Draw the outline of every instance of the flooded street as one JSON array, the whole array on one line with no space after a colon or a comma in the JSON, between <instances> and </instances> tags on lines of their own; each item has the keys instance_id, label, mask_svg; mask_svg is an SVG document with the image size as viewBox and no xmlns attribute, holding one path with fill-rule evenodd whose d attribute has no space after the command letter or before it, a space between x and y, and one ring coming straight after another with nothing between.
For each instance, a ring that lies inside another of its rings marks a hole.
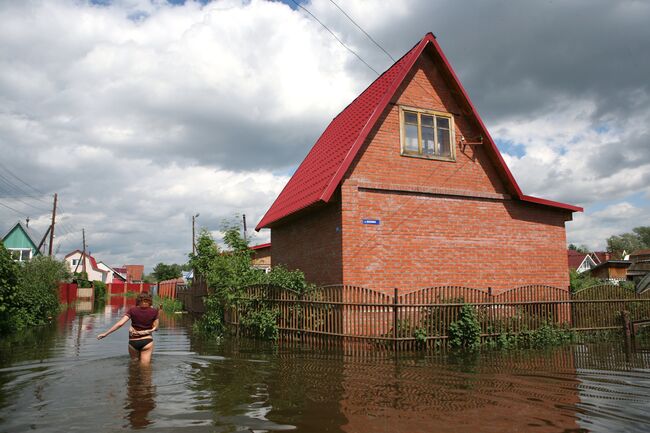
<instances>
[{"instance_id":1,"label":"flooded street","mask_svg":"<svg viewBox=\"0 0 650 433\"><path fill-rule=\"evenodd\" d=\"M100 342L95 337L118 319L133 299L111 298L111 304L91 312L89 304L63 313L53 325L0 343L0 432L36 431L41 432L108 432L135 429L158 431L219 432L258 432L292 430L303 432L386 432L399 433L476 431L487 432L579 432L646 432L650 423L650 351L641 349L628 354L617 344L580 345L544 352L492 352L470 357L443 356L427 357L352 358L330 351L313 352L278 348L253 342L206 341L192 335L190 321L182 315L163 316L151 367L142 367L128 360L126 326Z\"/></svg>"}]
</instances>

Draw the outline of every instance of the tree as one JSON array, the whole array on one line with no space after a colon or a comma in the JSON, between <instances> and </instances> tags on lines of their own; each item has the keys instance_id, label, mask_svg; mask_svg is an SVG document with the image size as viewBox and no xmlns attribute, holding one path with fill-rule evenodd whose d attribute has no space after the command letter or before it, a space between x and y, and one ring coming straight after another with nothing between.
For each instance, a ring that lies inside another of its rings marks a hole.
<instances>
[{"instance_id":1,"label":"tree","mask_svg":"<svg viewBox=\"0 0 650 433\"><path fill-rule=\"evenodd\" d=\"M277 337L276 311L265 306L263 298L253 301L243 296L245 287L257 284L272 284L298 292L304 292L308 287L303 273L299 271L289 271L282 267L274 267L268 274L251 266L252 251L236 225L225 226L223 239L227 249L221 251L208 230L202 229L198 237L195 254L190 254L190 263L195 272L203 276L211 290L209 295L205 300L205 313L199 321L195 322L196 327L205 332L222 332L224 328L224 308L236 307L240 315L240 324L250 330L252 334L262 338L273 339Z\"/></svg>"},{"instance_id":2,"label":"tree","mask_svg":"<svg viewBox=\"0 0 650 433\"><path fill-rule=\"evenodd\" d=\"M576 246L576 245L572 243L568 247L569 250L572 250L585 254L589 253L589 248L585 245Z\"/></svg>"},{"instance_id":3,"label":"tree","mask_svg":"<svg viewBox=\"0 0 650 433\"><path fill-rule=\"evenodd\" d=\"M650 226L641 226L633 229L631 233L625 233L618 235L613 235L607 239L607 250L618 258L622 258L623 251L630 253L642 249L650 248Z\"/></svg>"},{"instance_id":4,"label":"tree","mask_svg":"<svg viewBox=\"0 0 650 433\"><path fill-rule=\"evenodd\" d=\"M71 276L68 270L66 263L47 256L38 256L22 265L19 274L17 297L18 329L46 323L57 313L59 308L58 291L58 286L60 282L69 280Z\"/></svg>"},{"instance_id":5,"label":"tree","mask_svg":"<svg viewBox=\"0 0 650 433\"><path fill-rule=\"evenodd\" d=\"M6 249L0 240L0 334L3 334L12 328L12 319L13 307L15 302L18 279L18 266L12 259L11 255Z\"/></svg>"},{"instance_id":6,"label":"tree","mask_svg":"<svg viewBox=\"0 0 650 433\"><path fill-rule=\"evenodd\" d=\"M157 281L161 281L173 279L177 278L182 277L181 266L177 264L172 264L170 265L162 263L158 263L153 270L152 275Z\"/></svg>"}]
</instances>

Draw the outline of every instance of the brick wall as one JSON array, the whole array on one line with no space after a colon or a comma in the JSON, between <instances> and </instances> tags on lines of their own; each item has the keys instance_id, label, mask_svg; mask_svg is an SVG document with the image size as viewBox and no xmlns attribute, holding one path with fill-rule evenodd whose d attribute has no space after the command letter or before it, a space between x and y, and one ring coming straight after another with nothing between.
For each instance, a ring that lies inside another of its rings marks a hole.
<instances>
[{"instance_id":1,"label":"brick wall","mask_svg":"<svg viewBox=\"0 0 650 433\"><path fill-rule=\"evenodd\" d=\"M271 261L273 266L284 265L291 269L300 269L305 273L307 280L319 285L338 284L342 283L341 242L341 223L340 200L335 201L313 212L298 217L289 222L271 230L271 242L273 250Z\"/></svg>"},{"instance_id":2,"label":"brick wall","mask_svg":"<svg viewBox=\"0 0 650 433\"><path fill-rule=\"evenodd\" d=\"M456 146L456 160L452 162L400 156L399 105L454 113L456 136L463 134L469 142L477 139L478 131L474 119L463 114L463 108L456 102L432 60L422 57L375 128L342 183L343 261L344 283L388 291L395 287L408 290L436 285L458 285L481 288L505 289L527 284L547 284L564 288L569 284L566 255L565 220L570 219L570 213L512 199L498 174L492 161L480 146ZM380 219L380 225L363 225L362 219Z\"/></svg>"}]
</instances>

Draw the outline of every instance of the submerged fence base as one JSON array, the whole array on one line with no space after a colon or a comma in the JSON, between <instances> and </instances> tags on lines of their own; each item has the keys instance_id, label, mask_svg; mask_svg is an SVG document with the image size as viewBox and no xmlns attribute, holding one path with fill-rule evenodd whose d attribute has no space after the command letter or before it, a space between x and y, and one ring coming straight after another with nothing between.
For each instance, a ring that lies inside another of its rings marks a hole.
<instances>
[{"instance_id":1,"label":"submerged fence base","mask_svg":"<svg viewBox=\"0 0 650 433\"><path fill-rule=\"evenodd\" d=\"M470 305L480 326L481 339L485 340L503 335L514 335L537 330L546 325L577 331L590 331L622 329L621 311L628 310L631 320L650 319L650 293L641 295L616 285L596 286L571 294L566 290L548 286L534 285L515 288L493 296L489 290L451 286L427 288L400 294L397 290L390 294L353 286L327 286L301 293L274 286L253 286L246 288L245 294L233 307L226 310L226 322L243 335L252 333L240 324L261 311L274 311L280 340L286 344L306 344L326 347L330 345L354 347L356 351L412 350L421 349L431 350L446 347L451 324L458 322L463 305Z\"/></svg>"}]
</instances>

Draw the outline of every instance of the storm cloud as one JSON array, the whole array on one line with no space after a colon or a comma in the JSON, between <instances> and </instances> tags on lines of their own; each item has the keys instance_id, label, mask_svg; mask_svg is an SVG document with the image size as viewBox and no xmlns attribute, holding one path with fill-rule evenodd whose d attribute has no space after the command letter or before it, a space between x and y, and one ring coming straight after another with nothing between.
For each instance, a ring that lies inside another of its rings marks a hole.
<instances>
[{"instance_id":1,"label":"storm cloud","mask_svg":"<svg viewBox=\"0 0 650 433\"><path fill-rule=\"evenodd\" d=\"M0 3L0 180L0 230L29 215L35 229L46 230L52 193L59 192L61 224L55 245L61 255L81 246L81 228L87 229L89 249L99 258L113 265L138 262L150 268L157 262L183 262L191 246L191 215L200 213L199 224L218 234L221 220L246 213L251 228L259 220L330 120L377 76L339 43L322 27L297 7L277 2L233 0L172 5L162 1L126 0L99 4L69 0ZM525 193L585 206L585 212L567 224L568 241L603 249L605 237L648 223L650 216L650 43L650 3L638 1L523 2L519 1L383 1L336 2L394 58L398 58L430 30L436 36ZM382 72L393 62L328 0L302 3L377 71ZM268 241L268 233L253 234L252 242Z\"/></svg>"}]
</instances>

